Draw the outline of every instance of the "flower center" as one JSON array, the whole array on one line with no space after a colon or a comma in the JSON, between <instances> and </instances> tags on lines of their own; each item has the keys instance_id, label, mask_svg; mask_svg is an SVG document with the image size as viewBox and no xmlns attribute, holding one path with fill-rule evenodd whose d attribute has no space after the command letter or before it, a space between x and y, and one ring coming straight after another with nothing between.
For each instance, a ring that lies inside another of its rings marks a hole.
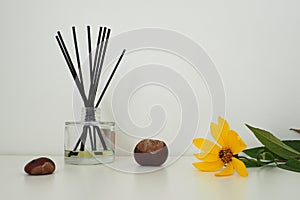
<instances>
[{"instance_id":1,"label":"flower center","mask_svg":"<svg viewBox=\"0 0 300 200\"><path fill-rule=\"evenodd\" d=\"M219 158L226 164L232 161L233 154L229 148L224 148L220 150L219 153Z\"/></svg>"}]
</instances>

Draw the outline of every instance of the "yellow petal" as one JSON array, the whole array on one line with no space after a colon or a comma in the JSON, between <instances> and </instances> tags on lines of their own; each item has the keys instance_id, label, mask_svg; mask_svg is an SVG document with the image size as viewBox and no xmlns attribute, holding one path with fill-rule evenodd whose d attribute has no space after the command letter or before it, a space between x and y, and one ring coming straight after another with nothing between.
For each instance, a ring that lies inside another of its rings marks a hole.
<instances>
[{"instance_id":1,"label":"yellow petal","mask_svg":"<svg viewBox=\"0 0 300 200\"><path fill-rule=\"evenodd\" d=\"M220 172L215 174L215 176L228 176L233 174L234 172L234 168L232 164L230 163L228 163L226 167L223 171Z\"/></svg>"},{"instance_id":2,"label":"yellow petal","mask_svg":"<svg viewBox=\"0 0 300 200\"><path fill-rule=\"evenodd\" d=\"M244 177L248 176L248 173L246 167L244 163L238 159L233 157L232 159L232 163L234 167L239 175Z\"/></svg>"},{"instance_id":3,"label":"yellow petal","mask_svg":"<svg viewBox=\"0 0 300 200\"><path fill-rule=\"evenodd\" d=\"M208 162L212 162L216 161L220 159L218 155L219 154L207 153L197 153L199 154L194 154L194 155L197 159L202 160Z\"/></svg>"},{"instance_id":4,"label":"yellow petal","mask_svg":"<svg viewBox=\"0 0 300 200\"><path fill-rule=\"evenodd\" d=\"M227 133L226 138L227 147L231 149L231 150L234 155L237 154L247 148L246 144L244 142L234 130L231 130Z\"/></svg>"},{"instance_id":5,"label":"yellow petal","mask_svg":"<svg viewBox=\"0 0 300 200\"><path fill-rule=\"evenodd\" d=\"M205 172L212 172L220 170L224 165L224 163L220 160L213 162L201 162L193 163L194 166L198 169Z\"/></svg>"},{"instance_id":6,"label":"yellow petal","mask_svg":"<svg viewBox=\"0 0 300 200\"><path fill-rule=\"evenodd\" d=\"M213 123L212 122L210 126L211 130L211 133L215 140L223 147L225 147L226 143L225 139L226 135L226 134L230 129L229 125L228 125L227 121L220 117L218 119L218 124Z\"/></svg>"},{"instance_id":7,"label":"yellow petal","mask_svg":"<svg viewBox=\"0 0 300 200\"><path fill-rule=\"evenodd\" d=\"M193 140L194 145L198 148L206 153L211 153L218 154L220 150L221 150L219 146L218 146L214 143L209 140L207 140L203 138L197 138Z\"/></svg>"},{"instance_id":8,"label":"yellow petal","mask_svg":"<svg viewBox=\"0 0 300 200\"><path fill-rule=\"evenodd\" d=\"M225 140L224 142L221 132L222 134L222 130L220 130L217 124L213 123L210 124L211 134L213 137L217 142L219 144L222 146L225 146Z\"/></svg>"}]
</instances>

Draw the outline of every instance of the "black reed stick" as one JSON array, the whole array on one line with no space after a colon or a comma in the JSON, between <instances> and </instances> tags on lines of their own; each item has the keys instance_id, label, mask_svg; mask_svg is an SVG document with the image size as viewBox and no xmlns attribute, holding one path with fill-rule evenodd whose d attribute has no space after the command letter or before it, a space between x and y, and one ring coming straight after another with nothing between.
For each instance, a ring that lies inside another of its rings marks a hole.
<instances>
[{"instance_id":1,"label":"black reed stick","mask_svg":"<svg viewBox=\"0 0 300 200\"><path fill-rule=\"evenodd\" d=\"M94 130L95 128L96 130L101 142L103 145L104 150L107 150L107 147L101 132L100 128L98 126L94 126Z\"/></svg>"},{"instance_id":2,"label":"black reed stick","mask_svg":"<svg viewBox=\"0 0 300 200\"><path fill-rule=\"evenodd\" d=\"M110 36L110 31L112 30L108 29L107 36L106 34L105 44L102 57L100 63L98 74L96 74L96 82L95 91L94 95L95 93L94 100L95 100L98 87L100 77L103 65L106 52L107 48L108 41Z\"/></svg>"},{"instance_id":3,"label":"black reed stick","mask_svg":"<svg viewBox=\"0 0 300 200\"><path fill-rule=\"evenodd\" d=\"M92 54L91 39L91 35L90 26L87 26L87 30L88 46L88 51L89 59L90 75L90 79L92 80L93 73L92 70L93 72L92 65Z\"/></svg>"},{"instance_id":4,"label":"black reed stick","mask_svg":"<svg viewBox=\"0 0 300 200\"><path fill-rule=\"evenodd\" d=\"M98 51L98 53L96 48L96 53L95 57L98 59L95 58L93 72L91 81L90 86L89 97L89 101L94 102L94 96L95 91L96 81L95 82L97 72L99 67L99 60L102 54L103 42L103 40L100 45L100 40L102 32L102 27L100 27L98 38L97 45ZM106 33L106 27L104 27L103 35L102 38L104 38ZM99 49L99 44L100 46L100 52Z\"/></svg>"},{"instance_id":5,"label":"black reed stick","mask_svg":"<svg viewBox=\"0 0 300 200\"><path fill-rule=\"evenodd\" d=\"M99 105L109 85L119 65L124 55L126 50L124 49L122 52L122 53L117 62L112 72L112 73L109 78L98 100L95 107L97 108Z\"/></svg>"},{"instance_id":6,"label":"black reed stick","mask_svg":"<svg viewBox=\"0 0 300 200\"><path fill-rule=\"evenodd\" d=\"M90 127L88 125L87 129L88 128L87 130L89 134L90 141L92 150L96 150L95 146L94 145L95 138L93 138L92 131Z\"/></svg>"},{"instance_id":7,"label":"black reed stick","mask_svg":"<svg viewBox=\"0 0 300 200\"><path fill-rule=\"evenodd\" d=\"M93 68L93 73L95 70L98 58L99 49L102 32L102 29L104 28L100 27L99 29L97 41L96 48L95 56Z\"/></svg>"},{"instance_id":8,"label":"black reed stick","mask_svg":"<svg viewBox=\"0 0 300 200\"><path fill-rule=\"evenodd\" d=\"M93 80L93 84L91 96L92 101L94 102L95 100L96 95L99 81L100 76L98 76L98 74L100 70L100 62L101 64L100 60L102 60L103 54L103 46L104 48L103 44L104 42L107 29L108 28L104 27L103 33L101 41L99 54L97 58L95 70Z\"/></svg>"},{"instance_id":9,"label":"black reed stick","mask_svg":"<svg viewBox=\"0 0 300 200\"><path fill-rule=\"evenodd\" d=\"M72 61L67 50L66 45L65 47L63 39L62 37L60 33L61 32L58 32L58 36L56 36L56 39L63 54L68 66L73 78L81 96L85 105L87 104L87 99L85 94L83 90L82 84L79 82L77 74L72 62Z\"/></svg>"},{"instance_id":10,"label":"black reed stick","mask_svg":"<svg viewBox=\"0 0 300 200\"><path fill-rule=\"evenodd\" d=\"M76 78L78 77L72 61L67 49L66 45L65 44L62 36L60 32L58 30L57 34L58 32L58 37L55 38L59 39L58 41L61 48L61 49L66 57L66 60L71 72L74 79L78 79Z\"/></svg>"},{"instance_id":11,"label":"black reed stick","mask_svg":"<svg viewBox=\"0 0 300 200\"><path fill-rule=\"evenodd\" d=\"M96 67L97 69L94 75L95 76L94 79L96 85L97 74L99 73L100 62L102 58L103 46L104 48L103 43L104 43L107 29L108 28L104 27L103 34L101 40L100 52L99 56L97 60Z\"/></svg>"},{"instance_id":12,"label":"black reed stick","mask_svg":"<svg viewBox=\"0 0 300 200\"><path fill-rule=\"evenodd\" d=\"M74 26L72 27L73 37L75 49L77 62L78 68L78 69L80 80L83 86L83 91L84 89L83 78L82 74L81 65L79 52L77 40L76 34L76 30Z\"/></svg>"},{"instance_id":13,"label":"black reed stick","mask_svg":"<svg viewBox=\"0 0 300 200\"><path fill-rule=\"evenodd\" d=\"M84 126L83 129L81 136L81 144L80 151L84 151L85 150L85 146L87 135L87 126Z\"/></svg>"}]
</instances>

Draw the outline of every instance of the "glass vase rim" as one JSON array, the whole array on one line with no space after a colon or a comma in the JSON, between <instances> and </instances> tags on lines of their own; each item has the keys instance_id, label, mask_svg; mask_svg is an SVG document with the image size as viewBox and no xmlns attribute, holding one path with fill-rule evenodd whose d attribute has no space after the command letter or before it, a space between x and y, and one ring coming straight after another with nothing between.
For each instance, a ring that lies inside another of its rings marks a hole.
<instances>
[{"instance_id":1,"label":"glass vase rim","mask_svg":"<svg viewBox=\"0 0 300 200\"><path fill-rule=\"evenodd\" d=\"M95 124L107 126L115 126L115 122L105 121L66 121L65 123L66 127L68 125L80 125L91 124Z\"/></svg>"}]
</instances>

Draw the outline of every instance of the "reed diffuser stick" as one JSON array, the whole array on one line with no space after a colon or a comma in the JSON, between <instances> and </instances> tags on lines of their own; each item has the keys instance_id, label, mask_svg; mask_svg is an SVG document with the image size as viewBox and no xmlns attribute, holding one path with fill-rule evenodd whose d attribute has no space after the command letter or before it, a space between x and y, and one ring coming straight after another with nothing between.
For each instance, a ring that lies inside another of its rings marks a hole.
<instances>
[{"instance_id":1,"label":"reed diffuser stick","mask_svg":"<svg viewBox=\"0 0 300 200\"><path fill-rule=\"evenodd\" d=\"M88 47L89 63L90 75L90 79L92 79L93 75L92 60L92 52L91 39L91 35L90 26L87 26L87 33L88 43Z\"/></svg>"},{"instance_id":2,"label":"reed diffuser stick","mask_svg":"<svg viewBox=\"0 0 300 200\"><path fill-rule=\"evenodd\" d=\"M100 55L98 55L99 53L100 39L101 41L102 29L104 28L100 27L99 29L97 41L96 48L94 63L93 68L93 73L94 73L98 59L99 56L100 58L101 53Z\"/></svg>"},{"instance_id":3,"label":"reed diffuser stick","mask_svg":"<svg viewBox=\"0 0 300 200\"><path fill-rule=\"evenodd\" d=\"M58 32L58 36L56 36L56 39L58 43L66 61L73 78L81 96L83 100L85 106L86 105L88 101L85 94L83 90L83 87L81 83L78 79L78 78L77 74L70 57L66 48L64 44L62 36L61 37L60 32Z\"/></svg>"},{"instance_id":4,"label":"reed diffuser stick","mask_svg":"<svg viewBox=\"0 0 300 200\"><path fill-rule=\"evenodd\" d=\"M76 34L76 30L74 26L73 25L72 29L74 44L76 56L78 69L80 80L81 84L82 82L83 88L83 92L84 90L83 78L82 74L81 65L79 52L77 40Z\"/></svg>"},{"instance_id":5,"label":"reed diffuser stick","mask_svg":"<svg viewBox=\"0 0 300 200\"><path fill-rule=\"evenodd\" d=\"M109 85L119 65L124 55L126 50L124 49L122 52L122 53L117 62L108 80L97 102L95 107L97 108L99 105Z\"/></svg>"},{"instance_id":6,"label":"reed diffuser stick","mask_svg":"<svg viewBox=\"0 0 300 200\"><path fill-rule=\"evenodd\" d=\"M108 41L110 36L110 31L112 30L108 29L107 36L106 34L105 44L102 57L101 59L99 69L97 74L96 72L96 84L95 91L94 95L95 93L93 100L95 101L97 91L100 77L103 65L106 52L107 48Z\"/></svg>"},{"instance_id":7,"label":"reed diffuser stick","mask_svg":"<svg viewBox=\"0 0 300 200\"><path fill-rule=\"evenodd\" d=\"M93 89L91 97L91 98L94 103L96 95L99 81L102 67L103 62L102 62L104 58L106 50L106 48L109 36L110 30L110 28L108 32L106 27L105 26L103 33L101 41L100 50L99 56L98 56L96 64L96 69L94 74L93 85ZM107 34L106 32L107 30ZM107 35L108 33L108 37ZM106 41L105 39L106 37ZM105 42L105 44L103 43ZM104 44L104 47L103 45Z\"/></svg>"}]
</instances>

